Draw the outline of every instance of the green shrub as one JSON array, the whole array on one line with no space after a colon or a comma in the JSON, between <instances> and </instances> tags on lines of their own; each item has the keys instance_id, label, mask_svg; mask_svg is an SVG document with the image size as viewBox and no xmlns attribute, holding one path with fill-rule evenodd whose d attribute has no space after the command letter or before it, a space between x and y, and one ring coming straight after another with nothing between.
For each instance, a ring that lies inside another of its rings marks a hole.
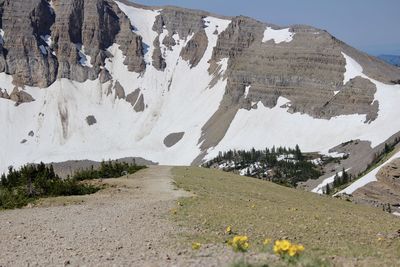
<instances>
[{"instance_id":1,"label":"green shrub","mask_svg":"<svg viewBox=\"0 0 400 267\"><path fill-rule=\"evenodd\" d=\"M137 165L134 163L119 162L117 161L113 162L108 160L107 162L103 161L100 165L98 169L94 169L92 165L90 169L77 171L73 176L73 178L79 181L86 180L104 178L104 179L111 178L117 178L122 176L125 174L132 174L142 169L146 168L146 166Z\"/></svg>"},{"instance_id":2,"label":"green shrub","mask_svg":"<svg viewBox=\"0 0 400 267\"><path fill-rule=\"evenodd\" d=\"M52 166L48 167L43 163L36 165L27 165L22 167L18 170L14 170L11 166L7 175L3 174L1 177L0 190L0 209L5 209L20 208L41 197L69 196L70 195L83 195L97 192L101 188L90 185L83 184L74 179L62 179L56 175Z\"/></svg>"}]
</instances>

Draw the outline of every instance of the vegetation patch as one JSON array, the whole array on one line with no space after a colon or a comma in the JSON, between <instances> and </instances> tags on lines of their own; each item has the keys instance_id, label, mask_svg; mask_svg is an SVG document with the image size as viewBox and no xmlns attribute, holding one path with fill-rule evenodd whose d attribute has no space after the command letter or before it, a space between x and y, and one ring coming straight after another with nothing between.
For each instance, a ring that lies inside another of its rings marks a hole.
<instances>
[{"instance_id":1,"label":"vegetation patch","mask_svg":"<svg viewBox=\"0 0 400 267\"><path fill-rule=\"evenodd\" d=\"M309 156L303 154L297 145L294 149L290 148L282 147L275 148L262 150L255 150L254 148L250 150L230 150L226 152L220 152L217 157L203 164L203 167L210 168L216 168L246 176L253 177L274 182L283 185L291 187L296 187L298 182L305 181L312 179L318 179L322 174L322 168Z\"/></svg>"},{"instance_id":2,"label":"vegetation patch","mask_svg":"<svg viewBox=\"0 0 400 267\"><path fill-rule=\"evenodd\" d=\"M142 169L146 168L146 166L137 165L134 163L119 162L117 161L113 162L111 160L107 161L102 161L99 168L95 169L92 165L90 169L85 170L81 170L77 172L73 175L73 179L80 181L85 180L96 179L103 178L101 179L113 178L117 178L125 175L132 174Z\"/></svg>"},{"instance_id":3,"label":"vegetation patch","mask_svg":"<svg viewBox=\"0 0 400 267\"><path fill-rule=\"evenodd\" d=\"M47 166L43 163L36 165L28 165L24 166L18 170L14 170L11 166L7 175L3 174L1 177L0 188L0 209L7 209L20 208L37 199L43 197L67 196L74 195L83 195L97 192L101 188L91 185L81 183L74 179L62 179L57 175L56 175L52 166Z\"/></svg>"},{"instance_id":4,"label":"vegetation patch","mask_svg":"<svg viewBox=\"0 0 400 267\"><path fill-rule=\"evenodd\" d=\"M186 232L182 237L189 247L194 242L205 244L223 243L227 245L236 236L246 236L247 240L239 244L244 248L255 253L262 252L264 240L269 239L272 245L277 240L287 240L292 244L302 244L305 250L301 252L302 263L311 262L310 266L327 266L326 260L332 261L333 265L388 266L394 266L400 257L400 236L396 234L400 227L398 218L374 208L286 187L265 181L239 176L231 173L201 168L191 168L177 167L173 169L174 179L178 187L193 193L194 197L180 199L179 204L171 215L178 224L194 231ZM286 258L285 248L276 249L278 254ZM314 265L315 261L309 259L321 259L321 265ZM281 266L285 266L286 262L280 260ZM297 255L301 248L291 254ZM276 264L265 263L272 267Z\"/></svg>"}]
</instances>

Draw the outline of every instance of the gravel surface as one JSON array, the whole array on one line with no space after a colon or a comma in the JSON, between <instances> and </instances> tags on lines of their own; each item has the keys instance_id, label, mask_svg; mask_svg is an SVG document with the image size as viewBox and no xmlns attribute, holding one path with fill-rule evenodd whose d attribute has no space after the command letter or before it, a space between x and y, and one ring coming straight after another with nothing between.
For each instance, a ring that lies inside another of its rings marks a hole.
<instances>
[{"instance_id":1,"label":"gravel surface","mask_svg":"<svg viewBox=\"0 0 400 267\"><path fill-rule=\"evenodd\" d=\"M174 236L182 230L175 226L168 219L169 212L176 204L176 199L189 194L173 188L169 167L152 167L125 178L104 180L110 187L93 195L83 197L81 204L75 205L25 208L25 209L5 211L0 212L0 266L129 266L182 266L194 263L189 256L184 256L177 260L177 255L183 253L178 251ZM62 203L59 198L55 203Z\"/></svg>"}]
</instances>

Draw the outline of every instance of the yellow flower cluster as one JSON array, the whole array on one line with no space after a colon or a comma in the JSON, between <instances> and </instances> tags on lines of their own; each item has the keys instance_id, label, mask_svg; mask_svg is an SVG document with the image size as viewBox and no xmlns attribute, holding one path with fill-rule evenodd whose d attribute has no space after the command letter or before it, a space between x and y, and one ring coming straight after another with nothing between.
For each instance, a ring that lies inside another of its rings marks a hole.
<instances>
[{"instance_id":1,"label":"yellow flower cluster","mask_svg":"<svg viewBox=\"0 0 400 267\"><path fill-rule=\"evenodd\" d=\"M232 246L233 250L237 252L245 252L247 251L249 247L248 238L247 236L235 236L232 240L227 243L231 246Z\"/></svg>"},{"instance_id":2,"label":"yellow flower cluster","mask_svg":"<svg viewBox=\"0 0 400 267\"><path fill-rule=\"evenodd\" d=\"M273 249L275 253L282 256L289 255L290 257L294 257L299 255L303 250L304 252L304 247L303 245L293 244L290 241L286 240L276 240L274 245Z\"/></svg>"},{"instance_id":3,"label":"yellow flower cluster","mask_svg":"<svg viewBox=\"0 0 400 267\"><path fill-rule=\"evenodd\" d=\"M227 228L226 226L225 233L228 234L232 234L232 228L233 227L229 226Z\"/></svg>"}]
</instances>

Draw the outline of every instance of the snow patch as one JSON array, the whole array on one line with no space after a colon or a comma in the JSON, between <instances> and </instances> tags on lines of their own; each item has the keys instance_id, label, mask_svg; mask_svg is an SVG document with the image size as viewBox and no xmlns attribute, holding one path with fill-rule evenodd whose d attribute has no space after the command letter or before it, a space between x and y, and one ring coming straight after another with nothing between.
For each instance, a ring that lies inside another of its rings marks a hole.
<instances>
[{"instance_id":1,"label":"snow patch","mask_svg":"<svg viewBox=\"0 0 400 267\"><path fill-rule=\"evenodd\" d=\"M249 85L250 86L246 86L244 96L244 98L247 98L249 91L249 90L251 86Z\"/></svg>"},{"instance_id":2,"label":"snow patch","mask_svg":"<svg viewBox=\"0 0 400 267\"><path fill-rule=\"evenodd\" d=\"M91 56L90 56L85 53L85 49L83 45L81 44L75 44L79 54L80 60L79 58L79 63L83 66L91 68L94 66L91 63Z\"/></svg>"},{"instance_id":3,"label":"snow patch","mask_svg":"<svg viewBox=\"0 0 400 267\"><path fill-rule=\"evenodd\" d=\"M275 30L271 27L267 27L265 31L264 32L264 36L262 42L266 42L270 40L275 40L273 41L277 44L284 42L291 42L295 33L292 32L291 33L289 28L277 30Z\"/></svg>"},{"instance_id":4,"label":"snow patch","mask_svg":"<svg viewBox=\"0 0 400 267\"><path fill-rule=\"evenodd\" d=\"M40 49L42 54L45 55L47 55L47 51L45 47L42 45L40 45L39 48Z\"/></svg>"},{"instance_id":5,"label":"snow patch","mask_svg":"<svg viewBox=\"0 0 400 267\"><path fill-rule=\"evenodd\" d=\"M0 29L0 45L4 45L4 34L5 34L3 29Z\"/></svg>"},{"instance_id":6,"label":"snow patch","mask_svg":"<svg viewBox=\"0 0 400 267\"><path fill-rule=\"evenodd\" d=\"M342 51L342 54L346 61L346 67L345 65L346 71L344 74L344 79L343 84L345 84L352 79L358 76L361 76L365 78L370 79L364 75L363 74L363 70L362 66L353 59L344 53Z\"/></svg>"},{"instance_id":7,"label":"snow patch","mask_svg":"<svg viewBox=\"0 0 400 267\"><path fill-rule=\"evenodd\" d=\"M323 180L323 182L321 183L310 192L321 194L325 193L323 191L325 187L329 184L332 184L334 181L336 174L334 175L332 176ZM342 171L338 173L337 174L340 177L342 177L343 173L343 171ZM350 169L346 169L346 172L351 169L349 168Z\"/></svg>"}]
</instances>

